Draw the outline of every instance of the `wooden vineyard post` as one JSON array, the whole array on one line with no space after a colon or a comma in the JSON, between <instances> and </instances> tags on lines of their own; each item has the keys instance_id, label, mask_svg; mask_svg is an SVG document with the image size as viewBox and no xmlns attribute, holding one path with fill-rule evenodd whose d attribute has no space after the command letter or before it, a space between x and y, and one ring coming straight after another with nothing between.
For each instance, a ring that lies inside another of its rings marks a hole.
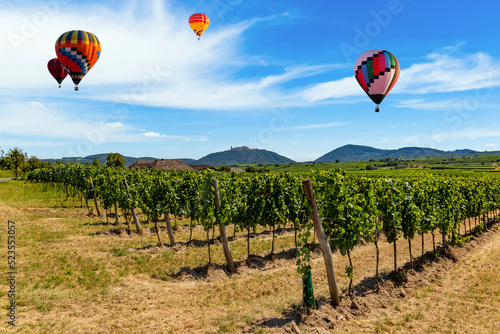
<instances>
[{"instance_id":1,"label":"wooden vineyard post","mask_svg":"<svg viewBox=\"0 0 500 334\"><path fill-rule=\"evenodd\" d=\"M320 218L314 195L311 181L308 179L302 180L308 202L312 209L311 213L311 217L313 221L314 229L318 238L319 245L324 259L327 275L330 293L331 301L334 306L338 306L340 302L336 278L333 264L333 260L330 246L327 239L321 224Z\"/></svg>"},{"instance_id":2,"label":"wooden vineyard post","mask_svg":"<svg viewBox=\"0 0 500 334\"><path fill-rule=\"evenodd\" d=\"M97 217L98 216L100 217L101 215L97 199L96 193L94 188L94 184L93 183L92 178L89 178L89 180L91 187L94 199L96 209L97 213Z\"/></svg>"},{"instance_id":3,"label":"wooden vineyard post","mask_svg":"<svg viewBox=\"0 0 500 334\"><path fill-rule=\"evenodd\" d=\"M219 224L219 229L221 237L221 239L223 247L227 265L229 268L231 272L235 272L235 268L232 256L230 249L228 240L225 228L225 225L221 224ZM216 210L220 210L221 206L221 205L218 188L218 184L216 179L213 179L214 193L214 202Z\"/></svg>"},{"instance_id":4,"label":"wooden vineyard post","mask_svg":"<svg viewBox=\"0 0 500 334\"><path fill-rule=\"evenodd\" d=\"M140 225L135 209L135 205L133 199L132 201L131 210L134 221L136 226L137 232L141 235L143 235L143 232ZM127 182L125 178L124 177L123 182L127 190L128 191L129 191L129 187ZM130 194L129 192L129 196L131 196Z\"/></svg>"},{"instance_id":5,"label":"wooden vineyard post","mask_svg":"<svg viewBox=\"0 0 500 334\"><path fill-rule=\"evenodd\" d=\"M118 213L117 202L115 198L114 202L115 218L115 225L119 226ZM110 183L112 183L112 179L110 176L109 179Z\"/></svg>"},{"instance_id":6,"label":"wooden vineyard post","mask_svg":"<svg viewBox=\"0 0 500 334\"><path fill-rule=\"evenodd\" d=\"M172 229L170 217L168 212L166 212L164 213L169 238L170 240L170 244L172 247L175 246L175 241Z\"/></svg>"}]
</instances>

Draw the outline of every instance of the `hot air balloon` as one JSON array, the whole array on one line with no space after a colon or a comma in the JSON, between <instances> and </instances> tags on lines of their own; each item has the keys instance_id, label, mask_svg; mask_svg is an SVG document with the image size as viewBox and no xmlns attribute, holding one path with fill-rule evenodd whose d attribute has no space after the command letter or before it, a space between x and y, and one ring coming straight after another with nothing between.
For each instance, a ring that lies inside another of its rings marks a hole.
<instances>
[{"instance_id":1,"label":"hot air balloon","mask_svg":"<svg viewBox=\"0 0 500 334\"><path fill-rule=\"evenodd\" d=\"M204 14L200 13L196 13L192 15L191 15L189 19L189 24L190 26L198 37L199 41L201 36L205 30L209 25L210 21L208 16Z\"/></svg>"},{"instance_id":2,"label":"hot air balloon","mask_svg":"<svg viewBox=\"0 0 500 334\"><path fill-rule=\"evenodd\" d=\"M356 61L354 68L355 77L359 84L362 88L372 100L373 102L377 104L375 111L379 112L379 105L394 86L400 74L400 66L398 61L392 53L384 50L375 49L364 52Z\"/></svg>"},{"instance_id":3,"label":"hot air balloon","mask_svg":"<svg viewBox=\"0 0 500 334\"><path fill-rule=\"evenodd\" d=\"M101 50L101 45L99 40L94 34L80 30L73 30L62 34L57 40L55 46L56 55L72 79L75 84L75 90L78 91L78 84L86 74L94 65L100 56Z\"/></svg>"},{"instance_id":4,"label":"hot air balloon","mask_svg":"<svg viewBox=\"0 0 500 334\"><path fill-rule=\"evenodd\" d=\"M61 88L61 84L63 80L64 80L68 73L67 72L61 63L58 59L59 58L53 58L48 62L47 66L49 71L54 78L59 84L59 88Z\"/></svg>"}]
</instances>

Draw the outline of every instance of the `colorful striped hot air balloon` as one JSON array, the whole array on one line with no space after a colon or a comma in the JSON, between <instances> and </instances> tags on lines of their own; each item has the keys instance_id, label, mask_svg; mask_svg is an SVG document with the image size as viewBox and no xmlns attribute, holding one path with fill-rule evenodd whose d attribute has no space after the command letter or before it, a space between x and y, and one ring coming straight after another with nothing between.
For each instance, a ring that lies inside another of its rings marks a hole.
<instances>
[{"instance_id":1,"label":"colorful striped hot air balloon","mask_svg":"<svg viewBox=\"0 0 500 334\"><path fill-rule=\"evenodd\" d=\"M58 59L59 58L53 58L48 62L47 66L49 71L54 78L59 84L59 88L61 88L61 84L63 80L64 80L68 73L67 72L61 63Z\"/></svg>"},{"instance_id":2,"label":"colorful striped hot air balloon","mask_svg":"<svg viewBox=\"0 0 500 334\"><path fill-rule=\"evenodd\" d=\"M191 15L189 19L189 24L190 26L198 37L198 41L200 38L203 33L209 25L210 21L208 16L204 14L200 13L196 13L192 15Z\"/></svg>"},{"instance_id":3,"label":"colorful striped hot air balloon","mask_svg":"<svg viewBox=\"0 0 500 334\"><path fill-rule=\"evenodd\" d=\"M355 77L359 84L362 88L372 100L373 102L377 104L375 111L378 112L379 110L378 104L380 104L393 87L398 79L400 72L400 64L393 54L384 50L375 49L364 52L356 61L354 68Z\"/></svg>"},{"instance_id":4,"label":"colorful striped hot air balloon","mask_svg":"<svg viewBox=\"0 0 500 334\"><path fill-rule=\"evenodd\" d=\"M99 40L94 34L80 30L73 30L62 34L57 40L55 46L56 55L72 79L75 84L75 90L78 90L78 84L86 74L94 65L100 56L101 50L101 45Z\"/></svg>"}]
</instances>

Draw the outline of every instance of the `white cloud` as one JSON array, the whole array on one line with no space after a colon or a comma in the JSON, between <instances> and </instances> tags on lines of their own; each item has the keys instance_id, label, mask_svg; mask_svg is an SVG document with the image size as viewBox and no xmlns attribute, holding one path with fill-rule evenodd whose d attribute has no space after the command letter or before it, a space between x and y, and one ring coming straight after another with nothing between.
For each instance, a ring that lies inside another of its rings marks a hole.
<instances>
[{"instance_id":1,"label":"white cloud","mask_svg":"<svg viewBox=\"0 0 500 334\"><path fill-rule=\"evenodd\" d=\"M490 148L498 146L494 143L489 143L485 145L485 146Z\"/></svg>"},{"instance_id":2,"label":"white cloud","mask_svg":"<svg viewBox=\"0 0 500 334\"><path fill-rule=\"evenodd\" d=\"M109 123L104 123L104 126L109 129L114 129L123 128L124 126L124 124L119 122L111 122Z\"/></svg>"},{"instance_id":3,"label":"white cloud","mask_svg":"<svg viewBox=\"0 0 500 334\"><path fill-rule=\"evenodd\" d=\"M395 106L398 108L410 108L418 110L434 110L443 111L456 109L460 109L461 104L459 100L455 99L450 99L435 101L427 101L423 99L406 99L408 100L398 101Z\"/></svg>"},{"instance_id":4,"label":"white cloud","mask_svg":"<svg viewBox=\"0 0 500 334\"><path fill-rule=\"evenodd\" d=\"M338 126L342 126L347 124L348 123L336 122L330 122L332 123L327 123L313 124L301 126L292 127L284 128L287 130L297 130L312 129L325 128Z\"/></svg>"},{"instance_id":5,"label":"white cloud","mask_svg":"<svg viewBox=\"0 0 500 334\"><path fill-rule=\"evenodd\" d=\"M165 138L181 140L191 142L196 142L207 141L209 140L205 137L197 137L199 136L193 137L172 135L168 135L162 134L155 132L146 132L142 134L144 137L151 138Z\"/></svg>"},{"instance_id":6,"label":"white cloud","mask_svg":"<svg viewBox=\"0 0 500 334\"><path fill-rule=\"evenodd\" d=\"M129 133L130 129L121 122L108 122L104 116L97 116L89 112L83 112L77 109L72 111L72 105L62 104L31 102L21 102L2 99L0 111L0 137L4 142L9 140L9 137L23 138L23 142L30 146L38 146L30 144L36 140L53 142L52 146L59 145L61 141L73 140L76 144L81 143L100 144L108 142L136 142L137 136Z\"/></svg>"},{"instance_id":7,"label":"white cloud","mask_svg":"<svg viewBox=\"0 0 500 334\"><path fill-rule=\"evenodd\" d=\"M167 137L168 136L164 135L154 132L145 132L147 133L143 133L143 135L144 137L153 138Z\"/></svg>"},{"instance_id":8,"label":"white cloud","mask_svg":"<svg viewBox=\"0 0 500 334\"><path fill-rule=\"evenodd\" d=\"M262 21L278 22L281 15L258 18L251 18L228 25L210 26L199 41L186 23L190 9L172 7L169 1L153 0L141 2L129 0L117 8L105 3L100 4L72 3L57 4L48 12L43 6L43 2L36 2L22 9L5 7L0 14L0 29L4 32L0 50L3 56L0 70L4 79L0 83L3 92L20 92L39 96L80 98L172 108L213 109L255 108L300 105L307 103L300 94L285 91L279 88L290 81L315 75L337 67L337 65L289 65L279 73L245 80L235 79L236 72L249 65L267 66L268 62L260 56L248 55L242 51L242 33ZM54 44L59 35L75 27L92 32L100 39L102 46L102 56L81 82L79 92L73 92L70 77L66 78L61 89L56 89L57 84L46 69L48 60L55 57ZM83 9L87 15L79 15ZM25 27L33 26L33 32ZM39 22L39 16L45 19Z\"/></svg>"},{"instance_id":9,"label":"white cloud","mask_svg":"<svg viewBox=\"0 0 500 334\"><path fill-rule=\"evenodd\" d=\"M488 127L478 127L472 126L465 128L457 130L451 131L443 131L436 129L433 133L427 134L420 134L409 136L403 141L409 143L436 142L454 140L464 139L468 139L473 140L477 138L500 137L500 127L497 125L493 125Z\"/></svg>"},{"instance_id":10,"label":"white cloud","mask_svg":"<svg viewBox=\"0 0 500 334\"><path fill-rule=\"evenodd\" d=\"M351 96L361 96L364 94L356 81L354 77L347 77L342 79L318 84L304 91L304 98L307 100L312 102L332 98L341 98Z\"/></svg>"},{"instance_id":11,"label":"white cloud","mask_svg":"<svg viewBox=\"0 0 500 334\"><path fill-rule=\"evenodd\" d=\"M47 107L41 103L25 102L2 101L2 108L0 108L0 133L13 135L44 136L50 138L79 138L83 137L81 130L87 124L81 120L69 117L63 112L59 110Z\"/></svg>"},{"instance_id":12,"label":"white cloud","mask_svg":"<svg viewBox=\"0 0 500 334\"><path fill-rule=\"evenodd\" d=\"M427 62L414 64L407 68L401 71L400 77L393 91L395 93L403 93L422 94L444 92L463 91L488 88L500 85L500 63L487 54L480 52L460 57L444 53L435 53L427 56Z\"/></svg>"},{"instance_id":13,"label":"white cloud","mask_svg":"<svg viewBox=\"0 0 500 334\"><path fill-rule=\"evenodd\" d=\"M483 52L479 52L463 56L446 53L434 53L427 56L426 61L409 65L401 64L402 69L398 81L390 94L398 94L402 93L417 94L463 91L478 89L485 89L500 86L500 61ZM351 96L360 96L364 94L353 76L329 82L320 83L304 91L304 99L311 101L316 101L328 99L339 99ZM435 107L439 110L444 107L445 101L439 105L434 103ZM449 52L456 51L456 47L443 50Z\"/></svg>"}]
</instances>

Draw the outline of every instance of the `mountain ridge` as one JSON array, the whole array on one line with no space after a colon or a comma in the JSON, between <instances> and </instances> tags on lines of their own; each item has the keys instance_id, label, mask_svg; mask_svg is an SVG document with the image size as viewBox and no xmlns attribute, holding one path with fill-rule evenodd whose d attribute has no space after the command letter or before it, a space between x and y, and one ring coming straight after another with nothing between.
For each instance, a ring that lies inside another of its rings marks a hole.
<instances>
[{"instance_id":1,"label":"mountain ridge","mask_svg":"<svg viewBox=\"0 0 500 334\"><path fill-rule=\"evenodd\" d=\"M314 160L314 162L346 162L376 160L390 158L407 159L439 157L446 158L458 157L487 156L500 155L500 151L477 151L469 149L458 149L451 151L447 151L422 147L404 147L397 149L382 149L361 145L348 144L335 149ZM229 150L211 153L197 160L189 158L173 158L176 160L180 160L189 165L229 165L252 164L278 164L295 163L295 161L287 157L281 155L275 152L262 149L251 149L245 146L240 147L233 147ZM105 164L108 153L103 153L99 154L95 154L84 157L64 157L60 159L41 159L41 161L68 163L92 164L94 159L97 158L101 164ZM136 157L124 156L125 160L125 166L129 166L137 160L154 160L159 159L154 157Z\"/></svg>"},{"instance_id":2,"label":"mountain ridge","mask_svg":"<svg viewBox=\"0 0 500 334\"><path fill-rule=\"evenodd\" d=\"M447 151L430 148L420 147L404 147L397 149L380 149L368 146L348 144L335 149L314 160L314 162L337 162L335 161L344 162L362 161L373 160L378 160L388 158L408 159L440 157L453 157L479 155L492 155L496 154L500 155L500 151L486 151L482 152L468 149L457 149L453 151Z\"/></svg>"}]
</instances>

